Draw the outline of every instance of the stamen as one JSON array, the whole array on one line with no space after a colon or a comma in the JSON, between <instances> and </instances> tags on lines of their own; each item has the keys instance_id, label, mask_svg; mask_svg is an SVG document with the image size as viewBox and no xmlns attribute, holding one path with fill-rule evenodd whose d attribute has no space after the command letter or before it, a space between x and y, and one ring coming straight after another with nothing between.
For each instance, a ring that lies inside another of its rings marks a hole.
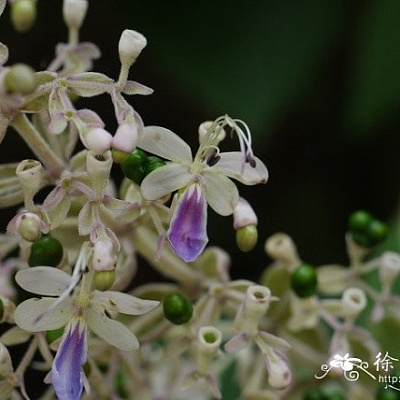
<instances>
[{"instance_id":1,"label":"stamen","mask_svg":"<svg viewBox=\"0 0 400 400\"><path fill-rule=\"evenodd\" d=\"M206 164L211 167L218 163L218 162L221 158L219 154L219 150L218 148L214 148L212 153L207 157Z\"/></svg>"}]
</instances>

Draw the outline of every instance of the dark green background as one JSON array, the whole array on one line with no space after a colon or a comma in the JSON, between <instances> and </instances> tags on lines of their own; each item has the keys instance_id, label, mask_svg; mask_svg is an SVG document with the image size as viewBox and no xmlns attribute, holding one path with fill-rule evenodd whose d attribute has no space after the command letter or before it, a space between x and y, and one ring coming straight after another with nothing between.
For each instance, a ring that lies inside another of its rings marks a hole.
<instances>
[{"instance_id":1,"label":"dark green background","mask_svg":"<svg viewBox=\"0 0 400 400\"><path fill-rule=\"evenodd\" d=\"M175 1L91 0L81 39L99 44L103 54L95 64L95 70L117 78L119 70L117 46L120 34L124 28L136 29L147 37L148 45L132 69L130 77L153 88L154 94L148 97L132 97L132 102L146 124L157 124L172 129L196 148L197 127L202 121L212 119L224 113L245 120L253 132L256 154L264 160L270 171L270 181L263 187L240 187L241 192L253 205L259 216L260 243L251 254L242 254L236 248L230 218L223 218L210 212L209 235L211 243L221 245L233 255L233 274L255 279L268 260L263 251L264 239L279 230L294 236L303 260L315 264L346 261L344 238L348 214L355 209L364 208L383 220L393 221L398 207L400 160L400 23L400 3L396 0L342 1L338 0L230 1ZM10 63L28 61L37 69L44 69L53 57L55 43L66 40L66 30L61 17L61 1L38 1L38 22L29 34L17 34L10 28L7 8L0 22L1 39L10 49ZM107 96L80 103L92 107L104 118L110 131L115 129L113 110ZM18 160L16 135L8 135L6 143L13 151L0 150L3 161ZM398 236L388 244L393 248L398 248Z\"/></svg>"}]
</instances>

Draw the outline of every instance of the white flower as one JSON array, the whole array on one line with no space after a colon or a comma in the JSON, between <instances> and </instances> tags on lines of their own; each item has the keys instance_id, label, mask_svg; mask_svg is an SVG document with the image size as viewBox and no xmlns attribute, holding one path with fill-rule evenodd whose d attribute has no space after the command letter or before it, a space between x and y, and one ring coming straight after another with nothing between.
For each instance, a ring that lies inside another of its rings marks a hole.
<instances>
[{"instance_id":1,"label":"white flower","mask_svg":"<svg viewBox=\"0 0 400 400\"><path fill-rule=\"evenodd\" d=\"M139 138L138 147L171 161L166 165L155 170L144 179L141 185L142 196L149 200L155 200L180 189L184 189L173 216L168 234L172 247L185 261L192 261L202 252L207 241L206 230L201 228L206 225L206 213L202 204L205 200L218 214L225 216L233 214L239 200L239 195L236 186L229 178L233 178L247 185L253 185L267 182L268 172L263 162L253 155L251 147L251 137L247 126L239 120L234 120L227 116L222 116L209 126L205 134L201 128L201 139L199 149L193 159L190 147L183 140L171 131L162 127L150 126L144 128L144 134ZM228 127L238 135L241 151L221 153L218 146L220 141L224 138L224 127ZM191 231L196 232L203 231L202 237L191 238ZM185 220L186 229L183 233L181 225L173 223ZM198 212L197 216L188 217L187 211ZM173 238L178 236L185 238L178 244ZM199 226L191 225L187 219L188 218ZM193 242L200 243L193 248Z\"/></svg>"}]
</instances>

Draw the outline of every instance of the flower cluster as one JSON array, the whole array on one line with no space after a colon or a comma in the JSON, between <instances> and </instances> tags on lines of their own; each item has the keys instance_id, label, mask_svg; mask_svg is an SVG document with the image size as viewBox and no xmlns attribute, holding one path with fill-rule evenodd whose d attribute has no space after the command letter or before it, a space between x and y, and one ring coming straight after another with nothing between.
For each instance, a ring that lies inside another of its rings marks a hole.
<instances>
[{"instance_id":1,"label":"flower cluster","mask_svg":"<svg viewBox=\"0 0 400 400\"><path fill-rule=\"evenodd\" d=\"M252 250L258 239L257 216L250 203L241 196L235 182L247 185L265 184L269 173L263 161L253 154L251 131L244 121L226 115L201 123L198 130L199 145L195 153L181 137L164 127L146 125L127 96L152 94L152 89L129 78L130 69L147 44L145 36L133 30L122 31L118 46L120 73L116 79L92 70L94 61L102 54L96 45L79 41L79 33L88 8L88 0L64 0L62 12L69 33L68 42L56 44L55 58L45 70L35 71L26 64L7 65L8 47L0 42L0 143L12 127L32 151L35 157L18 162L0 165L0 208L18 206L17 212L8 223L7 232L0 235L0 322L4 323L0 340L0 399L32 399L29 367L44 372L43 399L199 399L224 398L224 377L232 370L240 399L339 399L324 392L311 392L318 383L313 377L323 363L348 364L360 347L368 360L382 351L380 343L369 330L358 324L358 317L367 306L367 296L375 302L370 318L378 324L392 314L397 321L400 299L392 291L400 266L400 255L391 252L365 262L366 249L384 239L386 226L366 213L353 216L347 238L350 266L326 265L317 269L301 260L290 237L280 233L266 240L265 251L274 260L257 282L244 279L230 279L230 254L208 243L207 222L208 207L222 216L231 216L238 246L243 252ZM12 23L17 31L28 31L36 19L36 0L12 0L10 4ZM80 107L80 100L105 94L109 95L118 128L111 133L97 111ZM338 374L332 376L337 396L351 391L351 398L370 398L371 389L355 383L350 388ZM168 280L136 286L135 275L145 261ZM366 283L363 275L379 270L381 291ZM232 139L239 144L237 151L222 152L222 142ZM112 167L121 169L124 179L118 184L112 175ZM25 354L10 357L16 344L25 345ZM0 0L0 15L6 6L6 0ZM304 365L315 372L302 371Z\"/></svg>"}]
</instances>

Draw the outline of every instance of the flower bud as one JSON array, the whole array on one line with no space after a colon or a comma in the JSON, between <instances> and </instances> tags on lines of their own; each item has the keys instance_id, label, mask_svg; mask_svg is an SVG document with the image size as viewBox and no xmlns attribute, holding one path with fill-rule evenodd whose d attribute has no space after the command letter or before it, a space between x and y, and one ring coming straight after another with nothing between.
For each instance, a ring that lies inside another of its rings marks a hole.
<instances>
[{"instance_id":1,"label":"flower bud","mask_svg":"<svg viewBox=\"0 0 400 400\"><path fill-rule=\"evenodd\" d=\"M115 149L121 151L125 153L131 153L135 149L139 134L137 125L134 123L129 123L125 122L120 124L112 140L111 146Z\"/></svg>"},{"instance_id":2,"label":"flower bud","mask_svg":"<svg viewBox=\"0 0 400 400\"><path fill-rule=\"evenodd\" d=\"M31 67L25 64L21 63L17 63L10 67L5 75L4 81L6 88L9 92L15 93L19 93L25 95L32 93L36 89L37 83L35 72Z\"/></svg>"},{"instance_id":3,"label":"flower bud","mask_svg":"<svg viewBox=\"0 0 400 400\"><path fill-rule=\"evenodd\" d=\"M344 315L349 318L354 319L363 311L367 304L367 299L364 291L358 288L347 288L343 293L341 301L342 301L342 307Z\"/></svg>"},{"instance_id":4,"label":"flower bud","mask_svg":"<svg viewBox=\"0 0 400 400\"><path fill-rule=\"evenodd\" d=\"M249 203L245 199L240 197L238 202L234 210L233 215L234 223L233 221L233 226L235 230L248 226L253 226L258 224L258 220L256 215L253 209Z\"/></svg>"},{"instance_id":5,"label":"flower bud","mask_svg":"<svg viewBox=\"0 0 400 400\"><path fill-rule=\"evenodd\" d=\"M94 128L88 132L85 138L86 145L88 149L92 151L96 156L103 153L110 149L112 141L112 136L109 132L102 128Z\"/></svg>"},{"instance_id":6,"label":"flower bud","mask_svg":"<svg viewBox=\"0 0 400 400\"><path fill-rule=\"evenodd\" d=\"M97 156L88 151L86 161L86 170L88 174L92 179L96 181L96 186L97 186L96 190L103 190L109 178L110 172L112 165L112 161L111 152L109 151L102 154L101 158L95 157Z\"/></svg>"},{"instance_id":7,"label":"flower bud","mask_svg":"<svg viewBox=\"0 0 400 400\"><path fill-rule=\"evenodd\" d=\"M93 269L97 271L109 271L115 269L115 266L117 259L116 253L112 242L109 238L105 237L97 240L94 244L93 250L92 265Z\"/></svg>"},{"instance_id":8,"label":"flower bud","mask_svg":"<svg viewBox=\"0 0 400 400\"><path fill-rule=\"evenodd\" d=\"M24 33L30 30L34 23L36 19L36 0L17 0L11 3L11 19L14 29L20 33Z\"/></svg>"},{"instance_id":9,"label":"flower bud","mask_svg":"<svg viewBox=\"0 0 400 400\"><path fill-rule=\"evenodd\" d=\"M85 17L88 8L88 4L87 0L64 0L63 9L63 14L64 20L68 28L79 29L81 26Z\"/></svg>"},{"instance_id":10,"label":"flower bud","mask_svg":"<svg viewBox=\"0 0 400 400\"><path fill-rule=\"evenodd\" d=\"M37 215L33 213L28 212L20 215L16 221L16 225L18 232L23 239L27 241L33 242L41 237L40 219Z\"/></svg>"},{"instance_id":11,"label":"flower bud","mask_svg":"<svg viewBox=\"0 0 400 400\"><path fill-rule=\"evenodd\" d=\"M133 30L124 30L120 38L119 45L119 55L122 66L130 67L132 65L143 49L147 44L146 38L141 34Z\"/></svg>"}]
</instances>

